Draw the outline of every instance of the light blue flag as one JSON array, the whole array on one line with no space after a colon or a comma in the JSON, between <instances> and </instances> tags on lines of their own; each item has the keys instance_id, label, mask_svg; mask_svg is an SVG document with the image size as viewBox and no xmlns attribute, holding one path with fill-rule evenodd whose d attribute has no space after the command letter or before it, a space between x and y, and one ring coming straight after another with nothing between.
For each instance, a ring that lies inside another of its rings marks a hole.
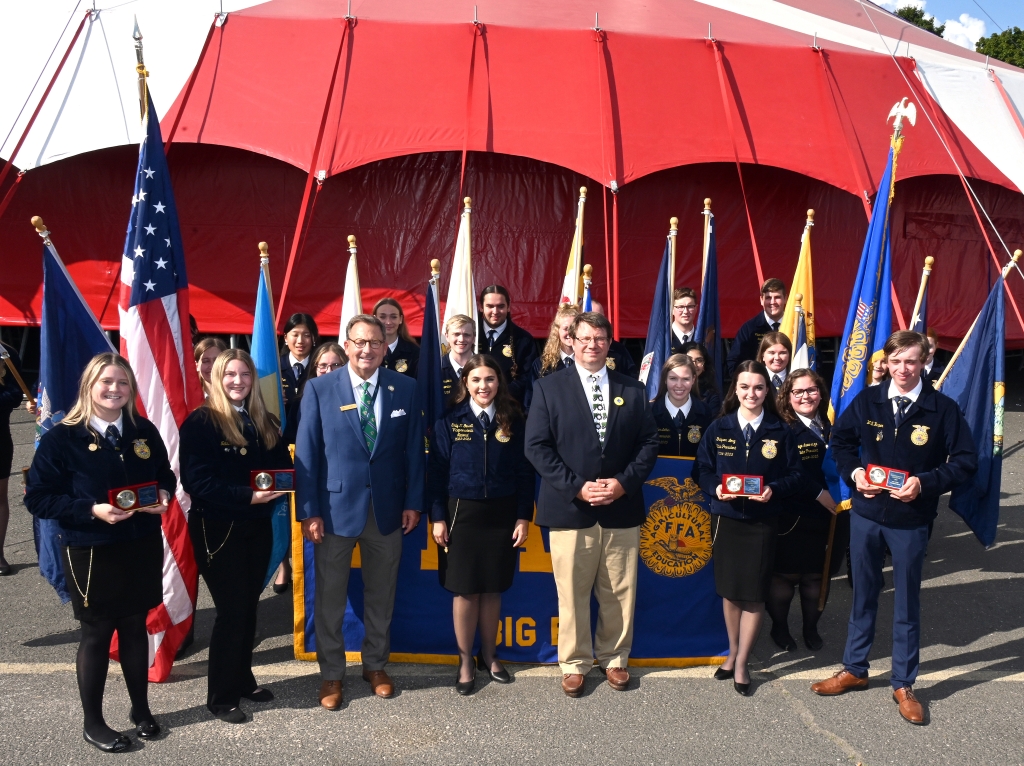
<instances>
[{"instance_id":1,"label":"light blue flag","mask_svg":"<svg viewBox=\"0 0 1024 766\"><path fill-rule=\"evenodd\" d=\"M271 298L266 279L266 271L261 267L259 279L252 337L251 354L257 373L260 388L266 409L278 417L283 431L285 426L285 411L277 345L277 337ZM273 542L269 567L264 584L265 588L289 549L291 536L290 497L286 496L275 501L272 514Z\"/></svg>"},{"instance_id":2,"label":"light blue flag","mask_svg":"<svg viewBox=\"0 0 1024 766\"><path fill-rule=\"evenodd\" d=\"M833 424L856 396L868 385L872 362L883 355L883 348L892 330L890 223L889 216L895 181L894 166L902 141L901 136L890 149L886 165L880 181L854 286L844 331L837 355L829 412ZM850 487L844 481L839 485L842 496L836 500L849 501L851 494Z\"/></svg>"}]
</instances>

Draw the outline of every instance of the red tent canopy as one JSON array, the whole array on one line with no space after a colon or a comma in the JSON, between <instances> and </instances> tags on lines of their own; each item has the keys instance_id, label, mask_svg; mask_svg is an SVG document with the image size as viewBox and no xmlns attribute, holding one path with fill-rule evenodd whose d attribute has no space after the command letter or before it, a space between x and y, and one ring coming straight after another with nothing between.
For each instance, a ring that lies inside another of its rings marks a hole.
<instances>
[{"instance_id":1,"label":"red tent canopy","mask_svg":"<svg viewBox=\"0 0 1024 766\"><path fill-rule=\"evenodd\" d=\"M818 50L806 35L690 0L613 3L593 30L592 4L572 0L480 6L481 24L473 25L470 4L405 0L365 2L348 21L336 0L277 0L231 15L213 31L193 76L163 120L194 292L192 308L203 331L250 331L255 294L258 240L270 242L275 293L279 296L290 252L296 251L284 310L314 312L326 333L336 332L348 234L358 235L364 301L388 294L406 296L414 329L430 259L440 258L445 287L462 193L474 198L474 268L480 285L496 280L511 287L517 320L543 336L558 298L572 231L577 187L589 186L585 260L595 265L597 296L607 302L606 236L613 228L610 187L618 190L621 335L644 336L654 280L670 216L681 218L677 284L698 284L702 199L711 196L717 216L724 330L728 336L757 309L757 278L738 161L764 276L792 277L807 208L817 209L813 241L819 335L840 334L866 226L865 204L884 166L890 131L883 120L894 103L906 96L928 111L1004 238L1023 241L1024 204L1014 186L942 112L921 85L913 58L884 56L820 39ZM107 326L117 326L116 307L107 297L116 281L136 150L117 147L32 170L0 225L0 237L17 256L0 304L3 321L31 322L38 311L38 247L27 218L42 213L80 286ZM924 255L936 256L928 318L947 339L965 332L998 271L948 153L924 116L907 129L893 216L894 276L904 315L910 315ZM864 25L845 0L829 0L826 5L847 23ZM1008 338L1024 342L1024 330L1008 308ZM321 169L326 179L303 206L305 186ZM300 208L309 226L300 247L293 248Z\"/></svg>"}]
</instances>

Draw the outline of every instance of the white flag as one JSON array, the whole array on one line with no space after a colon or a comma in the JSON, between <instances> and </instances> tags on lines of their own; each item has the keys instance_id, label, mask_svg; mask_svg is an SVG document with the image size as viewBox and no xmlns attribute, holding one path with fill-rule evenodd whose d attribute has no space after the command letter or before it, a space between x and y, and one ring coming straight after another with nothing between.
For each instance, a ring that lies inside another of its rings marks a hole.
<instances>
[{"instance_id":1,"label":"white flag","mask_svg":"<svg viewBox=\"0 0 1024 766\"><path fill-rule=\"evenodd\" d=\"M464 199L465 205L461 216L452 267L451 277L442 326L452 315L463 314L472 318L476 326L478 318L475 283L472 271L471 244L471 227L470 218L471 214L470 197Z\"/></svg>"},{"instance_id":2,"label":"white flag","mask_svg":"<svg viewBox=\"0 0 1024 766\"><path fill-rule=\"evenodd\" d=\"M349 249L350 255L345 280L341 309L339 336L344 339L346 335L347 322L355 316L364 313L361 295L357 261L357 248L354 236L349 236Z\"/></svg>"}]
</instances>

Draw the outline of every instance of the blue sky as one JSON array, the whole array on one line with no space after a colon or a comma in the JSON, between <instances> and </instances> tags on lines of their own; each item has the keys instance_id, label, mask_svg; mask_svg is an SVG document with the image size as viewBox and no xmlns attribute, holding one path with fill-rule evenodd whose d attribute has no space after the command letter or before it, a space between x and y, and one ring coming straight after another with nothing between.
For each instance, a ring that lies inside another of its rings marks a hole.
<instances>
[{"instance_id":1,"label":"blue sky","mask_svg":"<svg viewBox=\"0 0 1024 766\"><path fill-rule=\"evenodd\" d=\"M873 0L878 4L891 10L907 5L916 5L924 8L925 12L935 17L940 24L946 24L944 37L965 47L973 47L973 43L981 36L986 36L1014 26L1024 29L1024 0L950 0Z\"/></svg>"}]
</instances>

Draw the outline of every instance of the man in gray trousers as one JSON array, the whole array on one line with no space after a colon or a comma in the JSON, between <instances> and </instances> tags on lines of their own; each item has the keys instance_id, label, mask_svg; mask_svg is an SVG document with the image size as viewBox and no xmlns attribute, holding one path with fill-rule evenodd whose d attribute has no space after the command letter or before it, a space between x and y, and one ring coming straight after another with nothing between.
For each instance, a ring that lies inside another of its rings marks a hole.
<instances>
[{"instance_id":1,"label":"man in gray trousers","mask_svg":"<svg viewBox=\"0 0 1024 766\"><path fill-rule=\"evenodd\" d=\"M332 373L308 380L302 395L295 455L296 483L296 515L306 539L314 543L316 649L322 677L319 699L324 709L339 710L343 700L342 684L346 667L346 649L342 631L353 548L360 544L364 590L364 641L362 647L363 676L378 697L393 697L394 683L384 669L390 654L390 628L404 533L412 531L418 524L424 501L424 436L416 398L416 381L381 367L387 350L384 327L376 317L360 314L347 323L344 344L349 363Z\"/></svg>"}]
</instances>

